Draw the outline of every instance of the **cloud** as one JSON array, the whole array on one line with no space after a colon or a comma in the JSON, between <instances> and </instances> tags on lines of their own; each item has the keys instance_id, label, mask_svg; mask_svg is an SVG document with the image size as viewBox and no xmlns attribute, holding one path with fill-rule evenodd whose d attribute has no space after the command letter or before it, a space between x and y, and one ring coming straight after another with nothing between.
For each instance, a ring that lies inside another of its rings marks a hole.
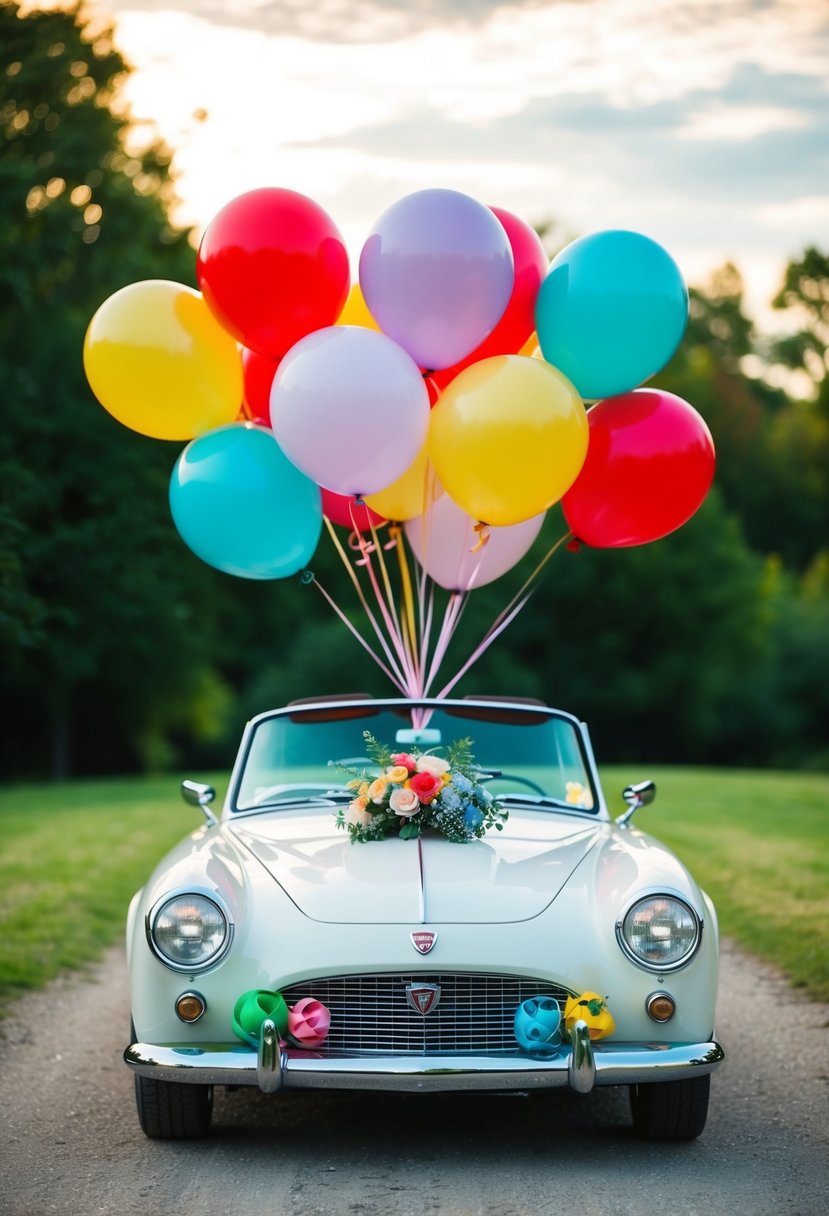
<instances>
[{"instance_id":1,"label":"cloud","mask_svg":"<svg viewBox=\"0 0 829 1216\"><path fill-rule=\"evenodd\" d=\"M721 90L693 90L682 97L636 106L618 106L600 94L566 93L532 100L513 114L498 116L483 123L462 123L438 109L417 107L392 120L358 126L348 132L311 142L315 147L349 149L378 156L515 163L560 164L570 173L625 181L635 175L640 184L680 190L685 200L712 199L734 201L761 197L766 204L795 197L825 194L829 177L829 93L821 79L766 72L755 65L739 65ZM729 121L743 128L736 139Z\"/></svg>"},{"instance_id":2,"label":"cloud","mask_svg":"<svg viewBox=\"0 0 829 1216\"><path fill-rule=\"evenodd\" d=\"M496 14L545 8L568 0L441 0L310 0L191 0L111 0L109 7L114 11L185 12L212 24L255 30L265 35L297 37L312 41L367 44L394 41L411 37L429 30L470 30L478 28ZM581 0L589 5L592 0Z\"/></svg>"}]
</instances>

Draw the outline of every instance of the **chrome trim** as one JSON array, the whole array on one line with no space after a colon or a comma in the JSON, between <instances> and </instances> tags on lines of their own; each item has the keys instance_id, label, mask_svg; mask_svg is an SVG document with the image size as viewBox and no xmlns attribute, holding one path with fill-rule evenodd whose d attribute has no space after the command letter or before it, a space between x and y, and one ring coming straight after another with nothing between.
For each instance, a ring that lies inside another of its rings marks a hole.
<instances>
[{"instance_id":1,"label":"chrome trim","mask_svg":"<svg viewBox=\"0 0 829 1216\"><path fill-rule=\"evenodd\" d=\"M267 1094L275 1092L282 1086L283 1076L283 1055L276 1025L272 1019L266 1018L262 1024L257 1052L256 1069L256 1082L259 1089Z\"/></svg>"},{"instance_id":2,"label":"chrome trim","mask_svg":"<svg viewBox=\"0 0 829 1216\"><path fill-rule=\"evenodd\" d=\"M306 1051L283 1050L270 1057L261 1040L258 1051L244 1044L131 1044L124 1053L124 1061L139 1075L167 1081L203 1084L260 1086L259 1053L264 1055L262 1070L267 1092L288 1088L404 1091L415 1092L481 1090L518 1091L569 1086L583 1093L591 1075L591 1056L596 1086L621 1085L680 1080L712 1072L726 1058L719 1042L671 1044L652 1042L592 1042L579 1037L575 1062L571 1064L574 1048L564 1044L553 1056L535 1057L517 1052L512 1057L456 1056L325 1059Z\"/></svg>"},{"instance_id":3,"label":"chrome trim","mask_svg":"<svg viewBox=\"0 0 829 1216\"><path fill-rule=\"evenodd\" d=\"M571 1048L568 1066L568 1079L570 1087L576 1092L584 1094L589 1093L596 1083L597 1069L587 1024L580 1018L570 1032Z\"/></svg>"},{"instance_id":4,"label":"chrome trim","mask_svg":"<svg viewBox=\"0 0 829 1216\"><path fill-rule=\"evenodd\" d=\"M641 891L625 905L616 922L615 929L617 944L628 959L644 970L660 975L672 973L681 969L688 965L699 951L703 938L704 922L702 914L694 907L687 896L670 888L660 887ZM666 898L682 904L689 912L696 924L696 937L688 952L680 959L671 963L652 963L643 959L632 950L624 936L623 927L627 916L635 906L648 900Z\"/></svg>"},{"instance_id":5,"label":"chrome trim","mask_svg":"<svg viewBox=\"0 0 829 1216\"><path fill-rule=\"evenodd\" d=\"M152 952L161 963L171 970L181 974L194 975L204 972L217 965L226 955L233 941L235 930L235 925L224 903L214 890L195 885L188 885L172 889L160 897L145 916L144 926L147 942ZM224 941L218 951L207 960L197 964L190 963L182 964L177 963L167 957L156 944L153 934L154 921L162 907L170 901L188 895L196 895L208 900L216 906L224 918L227 929Z\"/></svg>"}]
</instances>

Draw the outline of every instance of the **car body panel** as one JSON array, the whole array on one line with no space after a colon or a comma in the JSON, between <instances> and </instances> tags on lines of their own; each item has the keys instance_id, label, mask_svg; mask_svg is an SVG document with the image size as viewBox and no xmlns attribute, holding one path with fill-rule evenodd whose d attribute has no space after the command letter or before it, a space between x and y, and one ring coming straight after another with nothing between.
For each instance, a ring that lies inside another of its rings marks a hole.
<instances>
[{"instance_id":1,"label":"car body panel","mask_svg":"<svg viewBox=\"0 0 829 1216\"><path fill-rule=\"evenodd\" d=\"M606 1042L595 1046L605 1063L612 1057L620 1062L626 1048L646 1073L653 1056L654 1077L658 1077L659 1053L673 1050L681 1057L687 1044L711 1049L717 988L718 932L714 907L676 856L654 838L632 826L619 828L610 819L595 769L595 804L589 813L575 807L512 807L504 830L458 845L439 838L397 839L353 845L345 832L335 828L334 807L314 800L241 814L233 810L233 782L219 823L201 825L161 861L141 891L136 894L128 918L131 1005L136 1038L124 1057L137 1072L153 1076L153 1059L174 1047L197 1058L201 1049L240 1062L250 1048L234 1037L231 1026L234 1002L249 989L288 990L318 977L389 975L437 979L450 974L512 976L559 986L567 995L590 991L606 996L617 1028ZM230 947L213 966L171 970L149 944L148 923L158 902L176 891L208 894L226 913L233 937ZM687 964L664 974L636 963L619 947L617 927L632 902L648 894L671 894L692 907L701 924L701 944ZM380 1065L358 1059L332 1067L296 1065L303 1078L298 1084L331 1084L331 1071L356 1088L375 1082ZM498 1087L526 1088L532 1058L516 1049L511 1066L508 1059L487 1066L498 1069ZM184 991L198 991L206 1001L206 1012L193 1024L183 1024L174 1013L174 1002ZM646 1012L646 1000L655 991L668 991L676 1002L676 1015L658 1026ZM420 954L411 936L426 929L436 936L428 954ZM415 1088L415 1083L395 1083L396 1068L390 1066L388 1088ZM697 1058L689 1046L695 1068L713 1068L717 1061ZM418 1074L418 1063L401 1063L400 1076ZM258 1083L255 1067L244 1064L245 1083ZM538 1083L564 1083L552 1069ZM578 725L592 767L588 734ZM244 761L250 727L239 750ZM194 1079L171 1069L174 1080ZM606 1071L606 1080L625 1072Z\"/></svg>"}]
</instances>

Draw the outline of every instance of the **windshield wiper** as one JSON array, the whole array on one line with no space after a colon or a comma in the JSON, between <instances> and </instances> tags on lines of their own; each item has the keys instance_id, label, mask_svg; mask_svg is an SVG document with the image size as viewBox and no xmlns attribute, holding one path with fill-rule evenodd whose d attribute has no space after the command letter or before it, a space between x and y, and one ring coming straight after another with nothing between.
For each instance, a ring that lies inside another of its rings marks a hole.
<instances>
[{"instance_id":1,"label":"windshield wiper","mask_svg":"<svg viewBox=\"0 0 829 1216\"><path fill-rule=\"evenodd\" d=\"M517 793L498 794L498 799L508 803L517 803L556 809L575 810L583 809L574 804L547 796Z\"/></svg>"}]
</instances>

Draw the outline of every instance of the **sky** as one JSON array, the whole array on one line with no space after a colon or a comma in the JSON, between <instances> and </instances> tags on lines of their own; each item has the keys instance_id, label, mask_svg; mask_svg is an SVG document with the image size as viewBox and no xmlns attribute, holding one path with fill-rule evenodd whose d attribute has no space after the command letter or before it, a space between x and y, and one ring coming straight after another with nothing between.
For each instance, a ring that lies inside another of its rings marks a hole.
<instances>
[{"instance_id":1,"label":"sky","mask_svg":"<svg viewBox=\"0 0 829 1216\"><path fill-rule=\"evenodd\" d=\"M600 229L623 227L645 233L669 249L689 282L703 285L712 269L732 259L745 276L749 305L763 327L772 325L767 305L779 285L785 263L809 244L829 244L829 0L359 0L87 0L86 8L112 17L118 47L135 68L126 91L134 118L151 121L175 152L181 220L202 229L229 199L258 186L284 186L309 195L329 212L347 239L355 278L360 247L381 213L401 196L426 187L452 187L536 223L554 221L562 241Z\"/></svg>"}]
</instances>

